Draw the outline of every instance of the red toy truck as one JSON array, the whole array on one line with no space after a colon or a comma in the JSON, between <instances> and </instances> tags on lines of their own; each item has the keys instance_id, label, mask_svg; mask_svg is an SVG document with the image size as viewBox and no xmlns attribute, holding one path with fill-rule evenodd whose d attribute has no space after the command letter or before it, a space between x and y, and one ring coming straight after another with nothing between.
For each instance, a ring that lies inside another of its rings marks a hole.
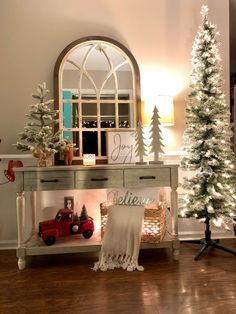
<instances>
[{"instance_id":1,"label":"red toy truck","mask_svg":"<svg viewBox=\"0 0 236 314\"><path fill-rule=\"evenodd\" d=\"M94 231L94 226L93 219L88 216L84 219L74 215L73 211L65 208L59 210L55 218L50 220L39 222L39 236L42 238L46 245L53 245L58 238L70 235L78 234L82 234L84 238L88 239L91 237Z\"/></svg>"}]
</instances>

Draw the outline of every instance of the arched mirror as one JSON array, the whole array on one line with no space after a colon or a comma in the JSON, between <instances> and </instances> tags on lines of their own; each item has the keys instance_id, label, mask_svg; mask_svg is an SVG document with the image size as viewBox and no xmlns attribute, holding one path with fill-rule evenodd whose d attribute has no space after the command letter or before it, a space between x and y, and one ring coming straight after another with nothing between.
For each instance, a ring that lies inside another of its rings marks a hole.
<instances>
[{"instance_id":1,"label":"arched mirror","mask_svg":"<svg viewBox=\"0 0 236 314\"><path fill-rule=\"evenodd\" d=\"M140 78L139 69L136 60L128 49L118 42L109 38L94 36L80 39L72 43L65 48L60 55L56 63L54 73L54 94L55 108L59 110L59 129L62 131L63 137L74 143L78 149L75 154L73 163L81 163L84 154L95 154L97 162L106 162L107 158L107 152L106 139L108 130L134 130L140 115ZM60 160L55 160L58 165Z\"/></svg>"}]
</instances>

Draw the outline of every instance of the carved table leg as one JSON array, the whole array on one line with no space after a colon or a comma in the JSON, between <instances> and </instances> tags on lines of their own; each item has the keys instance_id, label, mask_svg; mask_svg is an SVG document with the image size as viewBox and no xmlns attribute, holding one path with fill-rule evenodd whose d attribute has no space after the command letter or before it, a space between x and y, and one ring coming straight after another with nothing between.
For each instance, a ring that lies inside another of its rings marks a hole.
<instances>
[{"instance_id":1,"label":"carved table leg","mask_svg":"<svg viewBox=\"0 0 236 314\"><path fill-rule=\"evenodd\" d=\"M171 217L172 236L174 240L173 239L173 244L172 248L173 252L173 256L174 260L178 260L179 256L179 248L180 244L178 238L178 200L177 187L172 187L171 192Z\"/></svg>"},{"instance_id":2,"label":"carved table leg","mask_svg":"<svg viewBox=\"0 0 236 314\"><path fill-rule=\"evenodd\" d=\"M172 232L172 236L177 237L178 235L178 199L177 188L172 188L171 191L171 222Z\"/></svg>"},{"instance_id":3,"label":"carved table leg","mask_svg":"<svg viewBox=\"0 0 236 314\"><path fill-rule=\"evenodd\" d=\"M26 264L25 255L25 244L23 240L23 234L25 223L25 200L24 193L22 192L18 193L17 194L16 202L17 216L17 221L18 241L18 246L17 250L18 262L18 266L20 270L24 269Z\"/></svg>"},{"instance_id":4,"label":"carved table leg","mask_svg":"<svg viewBox=\"0 0 236 314\"><path fill-rule=\"evenodd\" d=\"M32 218L31 216L32 220L32 229L31 234L34 235L36 234L36 193L37 192L33 191L31 193L31 212Z\"/></svg>"},{"instance_id":5,"label":"carved table leg","mask_svg":"<svg viewBox=\"0 0 236 314\"><path fill-rule=\"evenodd\" d=\"M38 243L39 241L36 230L36 191L32 191L31 194L31 220L32 226L30 234L28 238L25 242L25 246L28 242Z\"/></svg>"},{"instance_id":6,"label":"carved table leg","mask_svg":"<svg viewBox=\"0 0 236 314\"><path fill-rule=\"evenodd\" d=\"M31 194L31 217L32 227L29 239L26 242L30 241L38 244L39 240L36 229L36 191L32 191Z\"/></svg>"}]
</instances>

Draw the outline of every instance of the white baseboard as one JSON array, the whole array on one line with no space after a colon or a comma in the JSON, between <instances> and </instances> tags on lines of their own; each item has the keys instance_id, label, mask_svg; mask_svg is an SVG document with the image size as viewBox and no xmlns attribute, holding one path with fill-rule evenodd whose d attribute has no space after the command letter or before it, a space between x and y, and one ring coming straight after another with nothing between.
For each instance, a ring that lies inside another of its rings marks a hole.
<instances>
[{"instance_id":1,"label":"white baseboard","mask_svg":"<svg viewBox=\"0 0 236 314\"><path fill-rule=\"evenodd\" d=\"M204 238L204 230L203 232L199 231L190 231L192 232L187 231L183 231L178 233L180 242L181 241L188 240L198 240ZM220 232L214 231L216 232L212 231L212 235L211 233L212 239L229 239L236 238L233 232L226 232L218 231Z\"/></svg>"},{"instance_id":2,"label":"white baseboard","mask_svg":"<svg viewBox=\"0 0 236 314\"><path fill-rule=\"evenodd\" d=\"M1 240L0 243L0 250L12 249L16 249L17 247L17 240Z\"/></svg>"}]
</instances>

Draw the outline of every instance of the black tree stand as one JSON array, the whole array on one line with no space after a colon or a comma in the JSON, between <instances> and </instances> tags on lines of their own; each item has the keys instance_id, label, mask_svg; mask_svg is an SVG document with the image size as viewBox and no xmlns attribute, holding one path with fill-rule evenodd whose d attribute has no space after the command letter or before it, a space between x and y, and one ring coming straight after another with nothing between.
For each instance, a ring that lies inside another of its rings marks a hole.
<instances>
[{"instance_id":1,"label":"black tree stand","mask_svg":"<svg viewBox=\"0 0 236 314\"><path fill-rule=\"evenodd\" d=\"M204 251L210 247L219 249L225 252L230 253L236 256L236 252L227 248L224 247L218 244L219 240L213 240L211 239L210 222L210 218L208 217L207 216L205 222L206 226L205 233L205 238L200 240L190 240L184 241L190 243L201 244L203 245L200 251L193 259L197 261L203 253Z\"/></svg>"}]
</instances>

